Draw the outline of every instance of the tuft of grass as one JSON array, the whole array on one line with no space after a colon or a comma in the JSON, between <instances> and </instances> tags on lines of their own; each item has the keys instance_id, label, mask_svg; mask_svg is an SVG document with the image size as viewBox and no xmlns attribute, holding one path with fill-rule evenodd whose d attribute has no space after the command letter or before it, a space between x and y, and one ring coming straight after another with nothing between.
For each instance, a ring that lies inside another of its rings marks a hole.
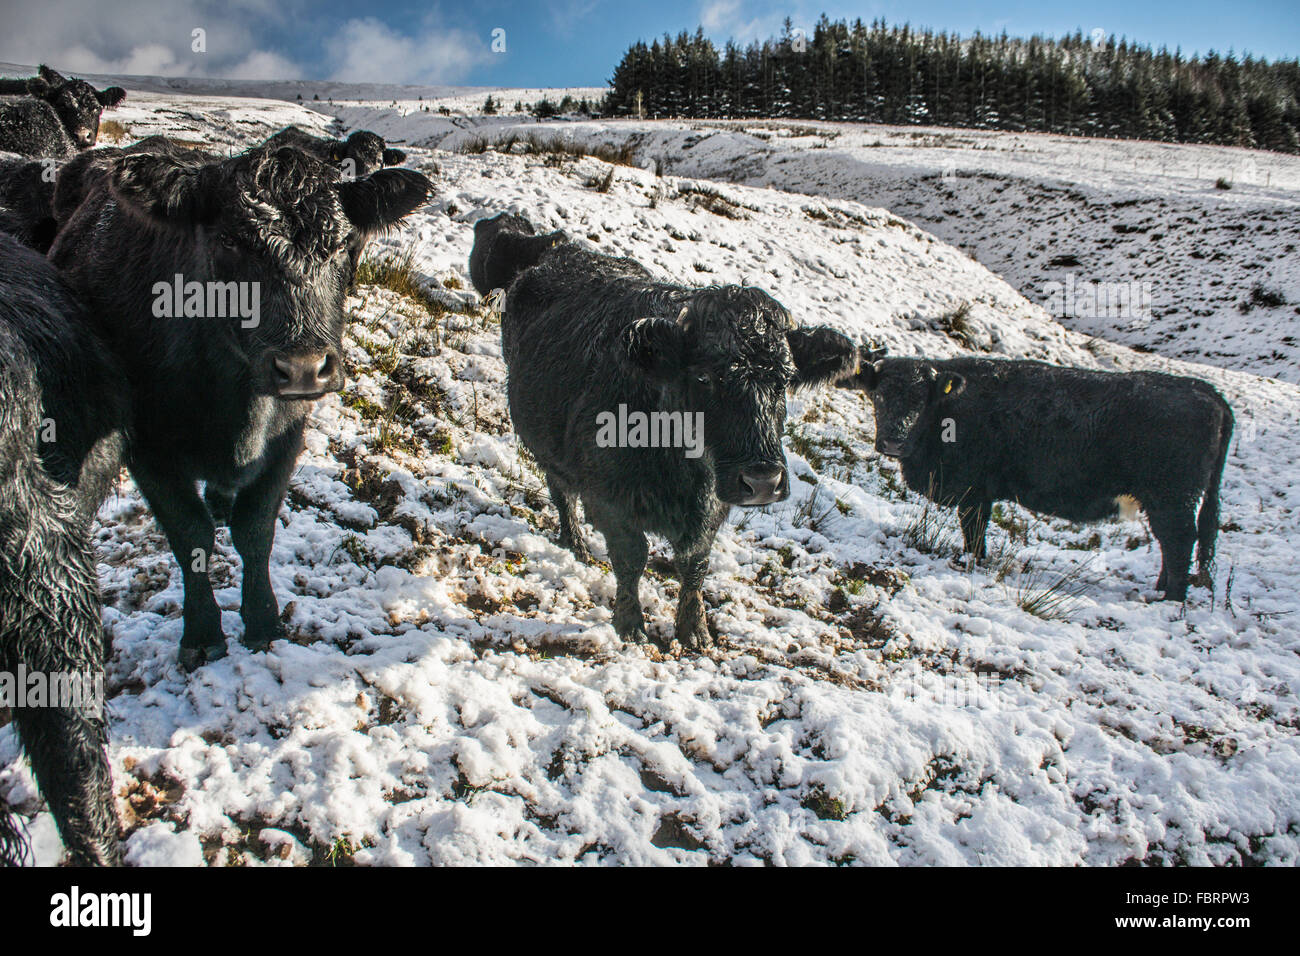
<instances>
[{"instance_id":1,"label":"tuft of grass","mask_svg":"<svg viewBox=\"0 0 1300 956\"><path fill-rule=\"evenodd\" d=\"M1025 562L1017 576L1014 587L1015 603L1026 612L1047 621L1067 620L1082 602L1082 597L1095 583L1086 572L1092 561L1091 559L1072 566L1064 572L1056 572L1049 568L1036 565L1032 559Z\"/></svg>"},{"instance_id":2,"label":"tuft of grass","mask_svg":"<svg viewBox=\"0 0 1300 956\"><path fill-rule=\"evenodd\" d=\"M903 534L904 542L910 547L924 554L935 555L949 554L955 547L954 530L949 526L947 513L928 496L923 496L920 505L914 506L912 517Z\"/></svg>"},{"instance_id":3,"label":"tuft of grass","mask_svg":"<svg viewBox=\"0 0 1300 956\"><path fill-rule=\"evenodd\" d=\"M1261 283L1255 283L1252 287L1249 298L1239 303L1238 310L1245 315L1257 307L1264 307L1271 308L1286 305L1287 301L1284 295L1277 290L1268 288Z\"/></svg>"},{"instance_id":4,"label":"tuft of grass","mask_svg":"<svg viewBox=\"0 0 1300 956\"><path fill-rule=\"evenodd\" d=\"M345 553L353 563L359 566L373 569L376 565L376 556L374 552L359 535L349 533L344 536L335 550L334 554L341 552Z\"/></svg>"},{"instance_id":5,"label":"tuft of grass","mask_svg":"<svg viewBox=\"0 0 1300 956\"><path fill-rule=\"evenodd\" d=\"M409 247L400 254L365 258L358 264L354 282L359 285L376 285L390 290L419 302L430 315L438 316L446 310L444 305L420 278L413 265L414 249Z\"/></svg>"},{"instance_id":6,"label":"tuft of grass","mask_svg":"<svg viewBox=\"0 0 1300 956\"><path fill-rule=\"evenodd\" d=\"M701 208L715 215L734 220L747 219L746 207L724 195L714 188L691 182L678 184L676 197L684 199L691 208Z\"/></svg>"},{"instance_id":7,"label":"tuft of grass","mask_svg":"<svg viewBox=\"0 0 1300 956\"><path fill-rule=\"evenodd\" d=\"M845 803L841 798L832 795L817 787L802 802L802 806L810 810L821 820L843 821L848 818L849 812Z\"/></svg>"},{"instance_id":8,"label":"tuft of grass","mask_svg":"<svg viewBox=\"0 0 1300 956\"><path fill-rule=\"evenodd\" d=\"M492 150L502 153L539 156L555 160L592 157L614 165L636 167L634 146L630 143L618 144L607 142L591 145L584 144L562 135L554 134L548 135L530 131L525 133L512 132L493 141L480 135L467 140L455 148L457 152L465 154L482 154Z\"/></svg>"},{"instance_id":9,"label":"tuft of grass","mask_svg":"<svg viewBox=\"0 0 1300 956\"><path fill-rule=\"evenodd\" d=\"M964 302L955 309L938 317L938 326L940 331L964 347L971 350L978 350L979 346L975 337L974 330L969 320L972 307L971 302Z\"/></svg>"},{"instance_id":10,"label":"tuft of grass","mask_svg":"<svg viewBox=\"0 0 1300 956\"><path fill-rule=\"evenodd\" d=\"M813 487L811 494L794 510L793 523L820 532L824 523L841 504L833 494L819 484Z\"/></svg>"},{"instance_id":11,"label":"tuft of grass","mask_svg":"<svg viewBox=\"0 0 1300 956\"><path fill-rule=\"evenodd\" d=\"M130 136L129 129L122 123L116 120L109 119L102 121L99 127L99 137L112 142L118 143Z\"/></svg>"},{"instance_id":12,"label":"tuft of grass","mask_svg":"<svg viewBox=\"0 0 1300 956\"><path fill-rule=\"evenodd\" d=\"M598 176L589 178L587 182L588 187L600 193L607 193L611 190L614 180L614 167L611 165L604 176Z\"/></svg>"},{"instance_id":13,"label":"tuft of grass","mask_svg":"<svg viewBox=\"0 0 1300 956\"><path fill-rule=\"evenodd\" d=\"M1215 188L1221 190L1230 190L1232 187L1232 183L1225 177L1219 177L1215 183Z\"/></svg>"}]
</instances>

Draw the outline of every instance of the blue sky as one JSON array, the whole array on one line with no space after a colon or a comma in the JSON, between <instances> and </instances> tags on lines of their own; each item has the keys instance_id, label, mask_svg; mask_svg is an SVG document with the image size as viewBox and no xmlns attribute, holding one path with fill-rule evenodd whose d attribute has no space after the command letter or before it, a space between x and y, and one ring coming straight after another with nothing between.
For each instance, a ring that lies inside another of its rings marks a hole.
<instances>
[{"instance_id":1,"label":"blue sky","mask_svg":"<svg viewBox=\"0 0 1300 956\"><path fill-rule=\"evenodd\" d=\"M834 19L860 17L969 34L974 31L1057 35L1081 28L1086 34L1097 28L1153 45L1181 46L1185 52L1235 49L1275 59L1300 56L1300 0L1152 0L1095 0L1087 4L1056 5L1018 0L902 2L803 2L796 0L481 0L472 3L413 0L166 0L0 0L0 60L27 63L40 59L69 70L189 75L521 86L602 85L629 43L702 26L719 44L729 37L746 40L771 36L786 16L809 29L823 10ZM206 30L206 51L190 49L194 28ZM504 29L505 53L491 51L492 30Z\"/></svg>"}]
</instances>

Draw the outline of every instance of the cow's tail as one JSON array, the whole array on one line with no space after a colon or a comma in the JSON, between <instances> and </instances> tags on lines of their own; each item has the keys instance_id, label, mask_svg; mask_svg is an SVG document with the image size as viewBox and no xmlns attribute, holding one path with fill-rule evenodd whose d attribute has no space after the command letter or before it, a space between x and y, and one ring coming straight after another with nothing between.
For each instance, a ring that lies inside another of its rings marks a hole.
<instances>
[{"instance_id":1,"label":"cow's tail","mask_svg":"<svg viewBox=\"0 0 1300 956\"><path fill-rule=\"evenodd\" d=\"M1234 415L1228 403L1220 399L1223 403L1223 415L1219 425L1217 455L1211 475L1203 496L1197 519L1197 556L1198 578L1208 586L1212 578L1215 550L1220 518L1220 487L1234 427Z\"/></svg>"}]
</instances>

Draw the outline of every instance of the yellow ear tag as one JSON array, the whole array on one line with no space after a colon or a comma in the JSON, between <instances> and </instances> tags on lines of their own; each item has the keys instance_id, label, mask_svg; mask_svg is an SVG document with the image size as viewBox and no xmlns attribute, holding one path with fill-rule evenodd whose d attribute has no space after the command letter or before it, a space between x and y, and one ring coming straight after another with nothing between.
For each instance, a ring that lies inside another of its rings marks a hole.
<instances>
[{"instance_id":1,"label":"yellow ear tag","mask_svg":"<svg viewBox=\"0 0 1300 956\"><path fill-rule=\"evenodd\" d=\"M944 393L947 394L951 392L953 385L952 381L950 379L946 384L944 389Z\"/></svg>"}]
</instances>

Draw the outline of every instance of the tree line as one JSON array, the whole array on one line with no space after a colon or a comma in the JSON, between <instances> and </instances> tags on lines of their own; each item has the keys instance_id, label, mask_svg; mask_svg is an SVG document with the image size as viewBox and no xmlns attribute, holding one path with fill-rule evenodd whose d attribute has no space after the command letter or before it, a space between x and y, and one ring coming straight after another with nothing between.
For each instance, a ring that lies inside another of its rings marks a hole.
<instances>
[{"instance_id":1,"label":"tree line","mask_svg":"<svg viewBox=\"0 0 1300 956\"><path fill-rule=\"evenodd\" d=\"M601 112L616 116L711 118L790 118L966 127L1252 147L1300 153L1300 60L1269 61L1231 53L1184 57L1180 51L1139 45L1122 38L1085 36L1081 31L1060 38L959 35L863 21L830 21L823 13L810 36L794 28L788 18L781 36L742 47L730 40L720 52L701 30L632 45L615 69Z\"/></svg>"}]
</instances>

